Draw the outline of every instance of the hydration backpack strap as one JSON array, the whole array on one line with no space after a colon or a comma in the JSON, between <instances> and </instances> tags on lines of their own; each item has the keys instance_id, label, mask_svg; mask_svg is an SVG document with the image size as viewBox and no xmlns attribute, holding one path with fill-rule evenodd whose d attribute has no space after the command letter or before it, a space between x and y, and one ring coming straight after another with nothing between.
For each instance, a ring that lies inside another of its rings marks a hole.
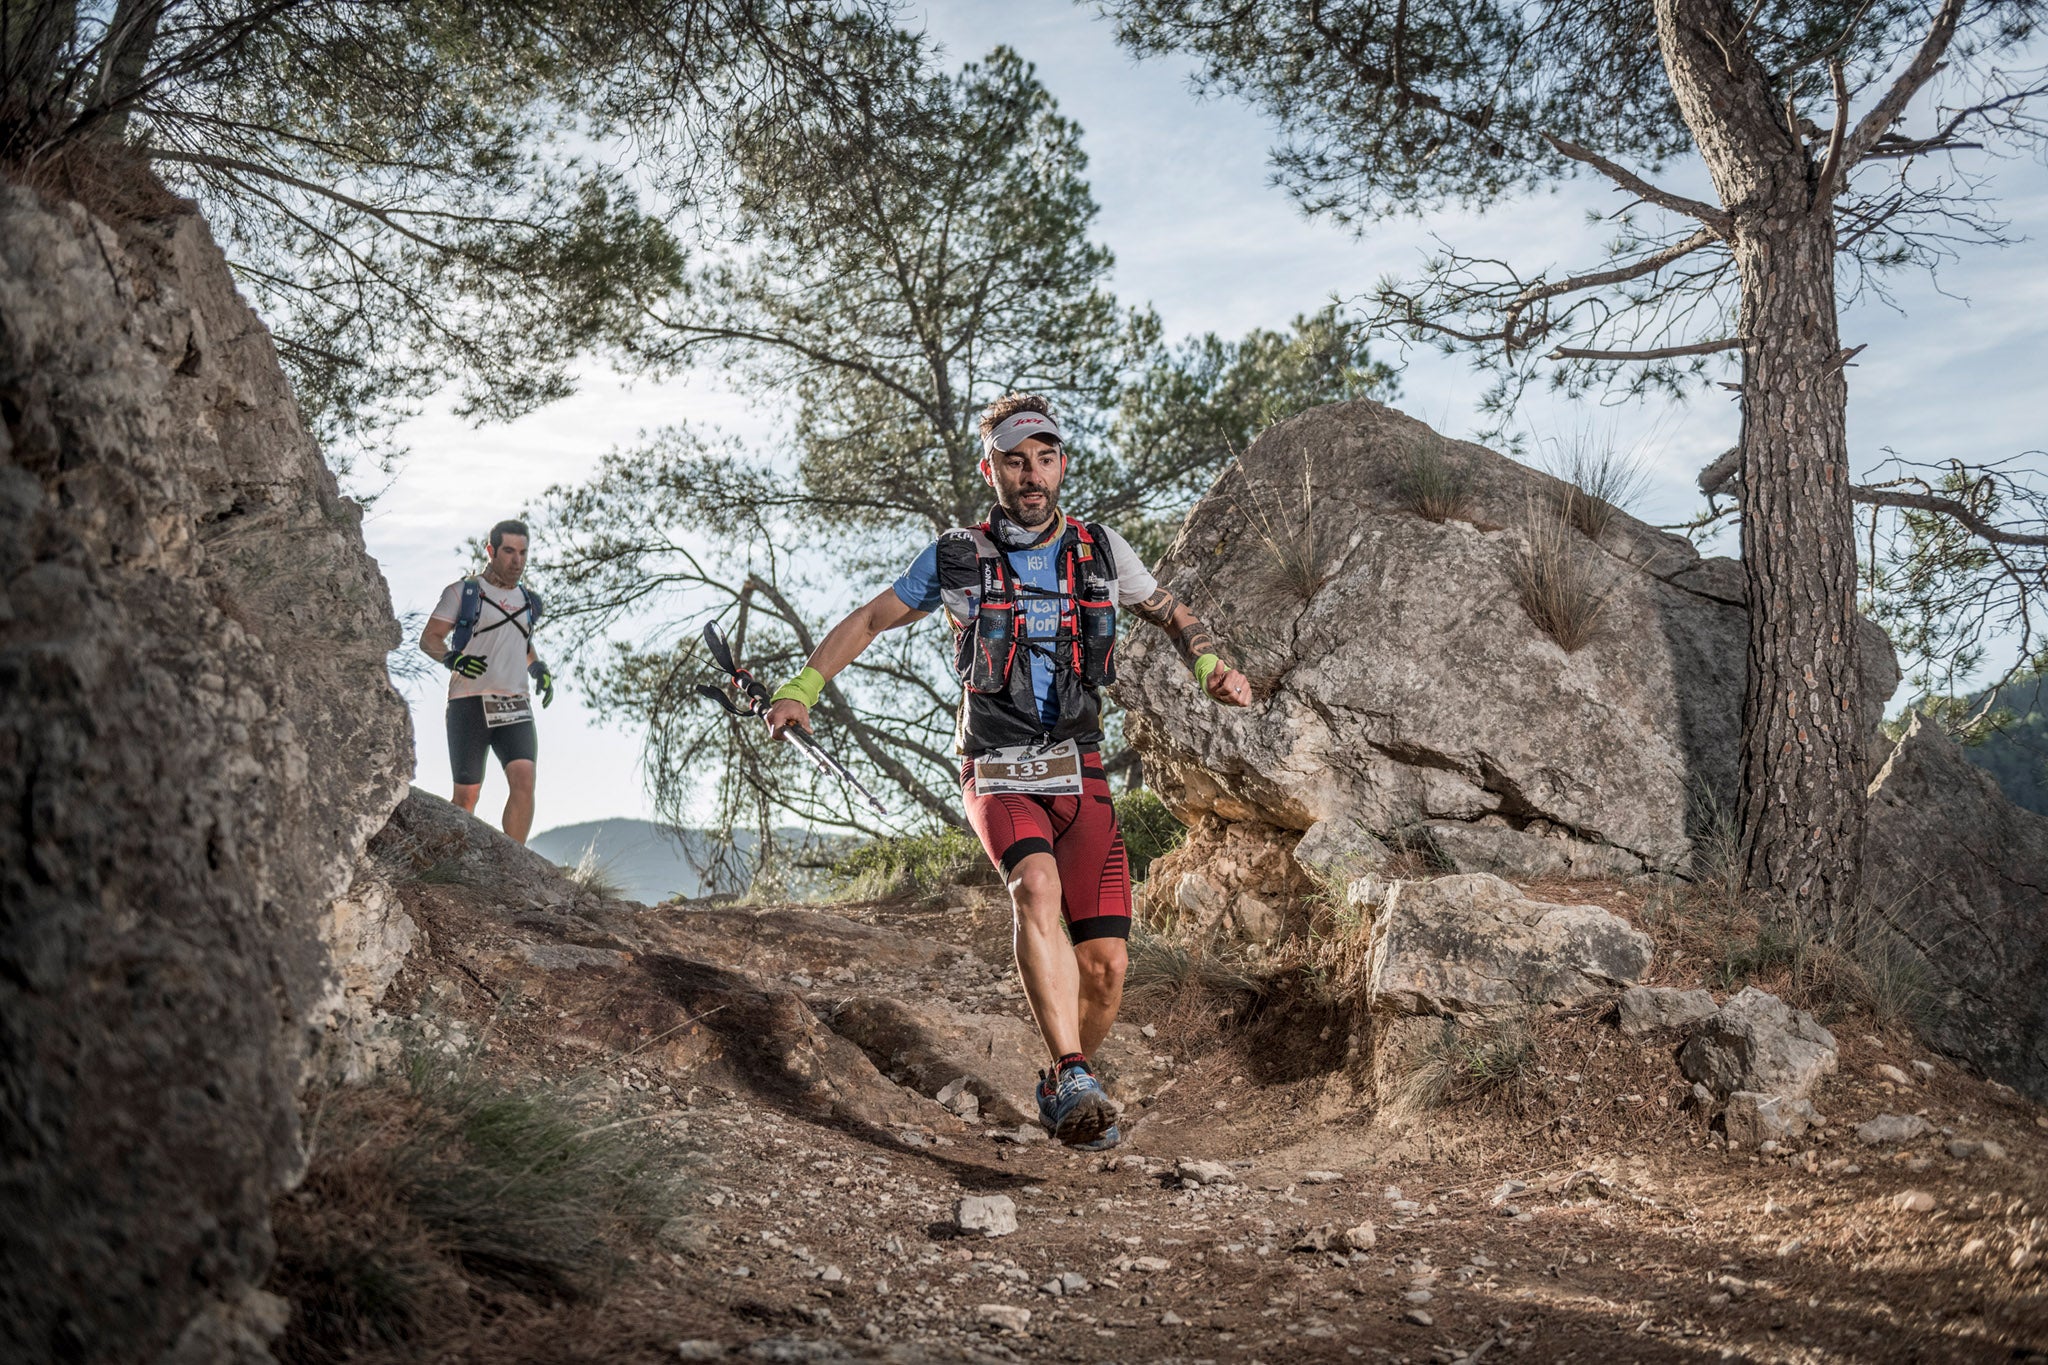
<instances>
[{"instance_id":1,"label":"hydration backpack strap","mask_svg":"<svg viewBox=\"0 0 2048 1365\"><path fill-rule=\"evenodd\" d=\"M543 613L541 597L530 587L524 587L528 620L528 633L536 629Z\"/></svg>"},{"instance_id":2,"label":"hydration backpack strap","mask_svg":"<svg viewBox=\"0 0 2048 1365\"><path fill-rule=\"evenodd\" d=\"M460 602L454 630L450 634L449 641L451 648L458 652L462 651L470 641L481 612L481 594L479 581L473 576L462 579Z\"/></svg>"}]
</instances>

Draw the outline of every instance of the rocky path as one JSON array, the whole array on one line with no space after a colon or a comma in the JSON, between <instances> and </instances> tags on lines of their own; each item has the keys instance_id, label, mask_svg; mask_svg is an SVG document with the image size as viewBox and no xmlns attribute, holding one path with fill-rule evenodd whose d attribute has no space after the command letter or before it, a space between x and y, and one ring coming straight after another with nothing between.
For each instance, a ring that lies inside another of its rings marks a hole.
<instances>
[{"instance_id":1,"label":"rocky path","mask_svg":"<svg viewBox=\"0 0 2048 1365\"><path fill-rule=\"evenodd\" d=\"M529 1076L600 1071L622 1109L656 1114L692 1184L692 1212L671 1223L605 1312L629 1325L641 1359L1233 1361L2048 1360L2048 1122L2038 1108L1936 1060L1925 1077L1907 1040L1844 1031L1842 1067L1814 1096L1833 1122L1770 1155L1728 1151L1687 1113L1670 1050L1636 1046L1593 1012L1558 1020L1539 1042L1537 1094L1518 1108L1439 1109L1405 1125L1376 1119L1338 1079L1289 1062L1323 1042L1309 1020L1179 1047L1173 1021L1138 1002L1115 1052L1129 1139L1108 1155L1072 1154L1018 1127L1016 1075L1031 1065L1021 999L1004 966L1002 907L971 892L923 905L644 909L592 902L541 878L512 906L486 883L400 887L425 935L388 1002L430 1029L486 1033L494 1063ZM1922 1117L1927 1131L1903 1143L1866 1147L1851 1130L1881 1112ZM864 1051L827 1021L893 1001L895 1032L849 1022Z\"/></svg>"}]
</instances>

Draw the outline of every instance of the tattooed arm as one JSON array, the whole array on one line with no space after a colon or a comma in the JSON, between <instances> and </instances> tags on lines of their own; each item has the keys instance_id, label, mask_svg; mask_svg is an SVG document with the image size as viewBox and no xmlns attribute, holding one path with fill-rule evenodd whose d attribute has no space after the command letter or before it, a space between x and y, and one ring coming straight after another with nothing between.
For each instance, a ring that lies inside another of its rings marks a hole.
<instances>
[{"instance_id":1,"label":"tattooed arm","mask_svg":"<svg viewBox=\"0 0 2048 1365\"><path fill-rule=\"evenodd\" d=\"M1196 665L1206 655L1221 655L1213 631L1163 585L1141 602L1130 608L1136 615L1162 629L1174 643L1185 665L1200 678ZM1220 661L1209 671L1205 687L1213 698L1226 704L1245 705L1251 700L1248 681L1237 670Z\"/></svg>"}]
</instances>

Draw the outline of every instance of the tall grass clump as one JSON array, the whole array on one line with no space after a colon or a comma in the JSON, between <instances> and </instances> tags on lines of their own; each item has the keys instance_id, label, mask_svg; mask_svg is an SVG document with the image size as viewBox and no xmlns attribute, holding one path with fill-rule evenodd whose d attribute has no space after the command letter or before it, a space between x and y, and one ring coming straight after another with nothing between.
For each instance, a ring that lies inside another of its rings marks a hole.
<instances>
[{"instance_id":1,"label":"tall grass clump","mask_svg":"<svg viewBox=\"0 0 2048 1365\"><path fill-rule=\"evenodd\" d=\"M1241 469L1247 496L1246 513L1282 583L1301 601L1308 601L1330 578L1316 516L1318 500L1311 457L1302 452L1299 489L1272 490L1270 505L1267 492Z\"/></svg>"},{"instance_id":2,"label":"tall grass clump","mask_svg":"<svg viewBox=\"0 0 2048 1365\"><path fill-rule=\"evenodd\" d=\"M1124 992L1131 998L1166 1003L1194 998L1214 1007L1233 1007L1247 1003L1264 994L1264 984L1231 948L1171 929L1159 930L1134 921L1129 942Z\"/></svg>"},{"instance_id":3,"label":"tall grass clump","mask_svg":"<svg viewBox=\"0 0 2048 1365\"><path fill-rule=\"evenodd\" d=\"M586 847L575 864L567 866L568 878L586 892L600 898L617 900L625 898L624 887L608 865L597 856L594 838Z\"/></svg>"},{"instance_id":4,"label":"tall grass clump","mask_svg":"<svg viewBox=\"0 0 2048 1365\"><path fill-rule=\"evenodd\" d=\"M1607 592L1598 585L1593 557L1580 548L1573 523L1565 509L1530 504L1525 541L1510 561L1510 573L1522 605L1533 622L1568 653L1577 651L1593 638L1607 603Z\"/></svg>"},{"instance_id":5,"label":"tall grass clump","mask_svg":"<svg viewBox=\"0 0 2048 1365\"><path fill-rule=\"evenodd\" d=\"M988 862L980 843L971 833L947 825L915 833L881 838L859 846L832 862L829 876L841 895L854 900L876 900L905 895L932 895L948 886L987 874Z\"/></svg>"},{"instance_id":6,"label":"tall grass clump","mask_svg":"<svg viewBox=\"0 0 2048 1365\"><path fill-rule=\"evenodd\" d=\"M1446 1018L1439 1029L1417 1048L1387 1107L1394 1111L1411 1116L1454 1105L1481 1103L1499 1106L1517 1114L1525 1109L1537 1086L1537 1058L1533 1033L1526 1020L1470 1025Z\"/></svg>"},{"instance_id":7,"label":"tall grass clump","mask_svg":"<svg viewBox=\"0 0 2048 1365\"><path fill-rule=\"evenodd\" d=\"M1397 477L1396 490L1402 505L1417 515L1437 523L1453 519L1467 519L1473 497L1473 474L1469 464L1451 457L1444 437L1431 433L1418 439L1409 447L1406 460Z\"/></svg>"},{"instance_id":8,"label":"tall grass clump","mask_svg":"<svg viewBox=\"0 0 2048 1365\"><path fill-rule=\"evenodd\" d=\"M1180 846L1187 834L1187 827L1174 817L1154 791L1139 787L1114 798L1114 809L1129 861L1130 875L1134 881L1147 878L1152 863Z\"/></svg>"},{"instance_id":9,"label":"tall grass clump","mask_svg":"<svg viewBox=\"0 0 2048 1365\"><path fill-rule=\"evenodd\" d=\"M292 1324L277 1351L291 1365L325 1365L374 1352L424 1359L435 1342L474 1328L482 1299L512 1294L543 1301L601 1301L623 1267L625 1252L682 1211L686 1188L671 1175L672 1153L645 1121L587 1104L575 1089L515 1083L483 1073L473 1055L452 1057L415 1046L401 1075L318 1095L309 1128L310 1161L305 1182L276 1208L277 1259L269 1287L294 1304Z\"/></svg>"},{"instance_id":10,"label":"tall grass clump","mask_svg":"<svg viewBox=\"0 0 2048 1365\"><path fill-rule=\"evenodd\" d=\"M1549 471L1568 485L1561 498L1566 518L1589 539L1599 540L1613 520L1647 489L1649 474L1639 454L1620 450L1611 439L1601 439L1588 432L1579 432L1554 451Z\"/></svg>"}]
</instances>

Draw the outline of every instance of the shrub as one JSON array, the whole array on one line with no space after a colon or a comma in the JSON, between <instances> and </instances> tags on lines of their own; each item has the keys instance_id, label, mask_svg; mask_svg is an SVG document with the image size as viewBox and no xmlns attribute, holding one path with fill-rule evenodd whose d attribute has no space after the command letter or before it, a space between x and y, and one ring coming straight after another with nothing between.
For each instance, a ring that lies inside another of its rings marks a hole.
<instances>
[{"instance_id":1,"label":"shrub","mask_svg":"<svg viewBox=\"0 0 2048 1365\"><path fill-rule=\"evenodd\" d=\"M1577 651L1593 637L1605 608L1608 595L1597 586L1594 560L1578 546L1572 522L1563 508L1541 509L1532 504L1524 544L1515 551L1509 569L1521 602L1533 622L1568 653Z\"/></svg>"},{"instance_id":2,"label":"shrub","mask_svg":"<svg viewBox=\"0 0 2048 1365\"><path fill-rule=\"evenodd\" d=\"M1129 860L1133 880L1145 879L1154 861L1179 847L1186 837L1187 827L1177 820L1153 791L1140 787L1115 798L1114 808Z\"/></svg>"},{"instance_id":3,"label":"shrub","mask_svg":"<svg viewBox=\"0 0 2048 1365\"><path fill-rule=\"evenodd\" d=\"M1407 509L1428 520L1439 523L1452 519L1466 519L1472 499L1472 471L1468 464L1451 458L1444 437L1431 433L1418 439L1409 449L1406 462L1397 479L1397 495Z\"/></svg>"},{"instance_id":4,"label":"shrub","mask_svg":"<svg viewBox=\"0 0 2048 1365\"><path fill-rule=\"evenodd\" d=\"M946 826L915 833L883 838L858 846L831 865L831 877L841 893L852 899L878 899L909 894L929 895L973 876L989 866L979 840L968 831Z\"/></svg>"}]
</instances>

